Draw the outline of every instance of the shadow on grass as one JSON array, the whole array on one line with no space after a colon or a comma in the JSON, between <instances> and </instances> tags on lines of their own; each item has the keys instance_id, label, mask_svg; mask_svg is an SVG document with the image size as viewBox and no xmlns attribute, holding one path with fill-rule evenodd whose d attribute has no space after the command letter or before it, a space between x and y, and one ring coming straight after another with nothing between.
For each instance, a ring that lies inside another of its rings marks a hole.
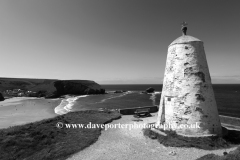
<instances>
[{"instance_id":1,"label":"shadow on grass","mask_svg":"<svg viewBox=\"0 0 240 160\"><path fill-rule=\"evenodd\" d=\"M204 156L197 159L198 160L240 160L240 146L235 150L228 153L226 151L225 154L221 156L213 154L208 154ZM240 144L240 131L232 130L228 130L228 135L224 137L223 137L228 143L238 145Z\"/></svg>"},{"instance_id":2,"label":"shadow on grass","mask_svg":"<svg viewBox=\"0 0 240 160\"><path fill-rule=\"evenodd\" d=\"M88 111L71 112L67 114L44 120L38 122L30 123L25 125L12 127L5 129L0 129L0 160L19 160L23 159L46 160L52 160L56 159L61 160L65 159L72 154L84 149L85 148L96 142L101 133L101 128L66 128L65 124L83 124L86 126L90 122L93 124L105 124L111 122L112 120L121 118L121 116L118 112L112 111L97 111L92 110ZM57 122L61 122L64 124L62 129L56 127Z\"/></svg>"},{"instance_id":3,"label":"shadow on grass","mask_svg":"<svg viewBox=\"0 0 240 160\"><path fill-rule=\"evenodd\" d=\"M223 137L211 136L213 137L186 137L179 135L175 134L177 133L173 131L165 131L161 130L162 133L163 131L166 135L167 136L161 135L153 131L149 128L144 128L143 131L144 135L149 138L158 140L159 142L165 146L178 147L187 147L185 148L193 147L206 150L211 150L229 148L233 146L234 145L239 145L240 143L240 131L232 130L228 130L225 128L223 128L227 134ZM228 154L225 152L226 155L220 156L213 154L209 154L202 157L196 160L240 160L240 147L239 147L234 151L233 151Z\"/></svg>"},{"instance_id":4,"label":"shadow on grass","mask_svg":"<svg viewBox=\"0 0 240 160\"><path fill-rule=\"evenodd\" d=\"M228 154L227 152L226 155L221 156L213 154L208 154L204 156L197 159L198 160L240 160L240 148L239 146L236 150L232 151L231 150Z\"/></svg>"}]
</instances>

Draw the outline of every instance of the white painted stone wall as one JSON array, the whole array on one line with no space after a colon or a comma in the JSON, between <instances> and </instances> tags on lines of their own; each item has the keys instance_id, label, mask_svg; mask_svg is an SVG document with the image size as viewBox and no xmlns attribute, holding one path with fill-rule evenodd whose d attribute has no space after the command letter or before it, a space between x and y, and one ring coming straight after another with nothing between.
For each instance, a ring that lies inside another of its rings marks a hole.
<instances>
[{"instance_id":1,"label":"white painted stone wall","mask_svg":"<svg viewBox=\"0 0 240 160\"><path fill-rule=\"evenodd\" d=\"M191 129L187 128L177 129L175 131L180 134L195 136L202 136L212 134L222 135L222 131L216 103L214 93L212 88L211 79L205 54L204 49L203 42L193 37L189 36L182 36L173 42L168 48L168 52L164 77L162 93L159 108L158 118L157 121L157 125L166 123L167 124L171 123L176 125L185 124L194 124L199 121L200 125L200 129Z\"/></svg>"}]
</instances>

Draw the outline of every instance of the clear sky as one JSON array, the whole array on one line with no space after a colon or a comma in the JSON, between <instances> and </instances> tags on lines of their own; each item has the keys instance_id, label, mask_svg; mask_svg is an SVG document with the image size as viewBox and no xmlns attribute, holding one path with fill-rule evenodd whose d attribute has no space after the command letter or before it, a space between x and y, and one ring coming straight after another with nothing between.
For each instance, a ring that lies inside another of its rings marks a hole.
<instances>
[{"instance_id":1,"label":"clear sky","mask_svg":"<svg viewBox=\"0 0 240 160\"><path fill-rule=\"evenodd\" d=\"M240 42L240 0L177 0L0 0L0 77L40 78L61 79L82 79L93 80L101 84L161 84L164 73L168 46L172 41L181 36L180 24L183 20L188 22L188 34L197 38L203 41L211 76L213 83L240 83L240 54L239 50Z\"/></svg>"}]
</instances>

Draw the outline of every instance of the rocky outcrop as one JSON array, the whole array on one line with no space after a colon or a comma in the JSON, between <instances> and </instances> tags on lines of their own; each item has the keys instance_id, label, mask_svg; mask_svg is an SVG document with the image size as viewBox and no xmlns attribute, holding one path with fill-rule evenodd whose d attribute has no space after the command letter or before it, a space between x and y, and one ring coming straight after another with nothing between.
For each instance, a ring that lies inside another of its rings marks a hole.
<instances>
[{"instance_id":1,"label":"rocky outcrop","mask_svg":"<svg viewBox=\"0 0 240 160\"><path fill-rule=\"evenodd\" d=\"M156 90L155 89L151 87L147 89L146 88L146 93L152 93Z\"/></svg>"},{"instance_id":2,"label":"rocky outcrop","mask_svg":"<svg viewBox=\"0 0 240 160\"><path fill-rule=\"evenodd\" d=\"M116 93L123 93L128 91L119 90L116 90L116 91L113 92Z\"/></svg>"},{"instance_id":3,"label":"rocky outcrop","mask_svg":"<svg viewBox=\"0 0 240 160\"><path fill-rule=\"evenodd\" d=\"M55 94L58 95L64 95L69 94L80 95L97 94L104 94L105 92L105 90L101 88L101 86L93 81L89 81L73 80L60 80L62 81L58 81L54 82L54 87L55 85L56 90Z\"/></svg>"},{"instance_id":4,"label":"rocky outcrop","mask_svg":"<svg viewBox=\"0 0 240 160\"><path fill-rule=\"evenodd\" d=\"M0 92L0 101L4 101L5 100L2 94Z\"/></svg>"}]
</instances>

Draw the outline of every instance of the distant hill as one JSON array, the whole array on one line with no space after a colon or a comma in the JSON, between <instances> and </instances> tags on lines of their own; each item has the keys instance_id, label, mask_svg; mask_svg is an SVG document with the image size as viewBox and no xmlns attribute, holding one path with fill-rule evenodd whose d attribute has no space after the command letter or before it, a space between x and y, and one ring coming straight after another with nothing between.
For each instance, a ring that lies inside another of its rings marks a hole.
<instances>
[{"instance_id":1,"label":"distant hill","mask_svg":"<svg viewBox=\"0 0 240 160\"><path fill-rule=\"evenodd\" d=\"M104 88L103 90L100 85L93 81L87 80L68 80L46 79L40 79L20 78L0 78L0 92L5 96L14 95L12 96L17 96L21 95L22 96L31 95L47 97L51 98L52 97L57 97L66 94L74 94L78 95L91 94L101 94L105 93L105 92Z\"/></svg>"}]
</instances>

